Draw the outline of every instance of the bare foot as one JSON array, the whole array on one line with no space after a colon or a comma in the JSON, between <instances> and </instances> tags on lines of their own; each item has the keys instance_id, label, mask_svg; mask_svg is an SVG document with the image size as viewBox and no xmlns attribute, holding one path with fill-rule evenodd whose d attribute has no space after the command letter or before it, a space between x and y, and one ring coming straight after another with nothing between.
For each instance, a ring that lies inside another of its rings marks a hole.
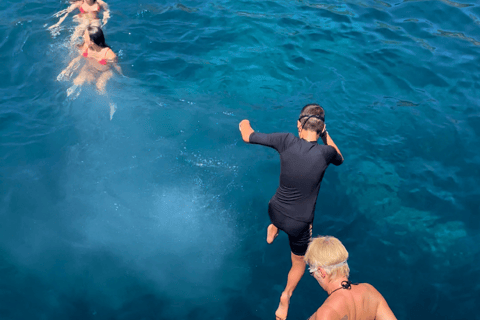
<instances>
[{"instance_id":1,"label":"bare foot","mask_svg":"<svg viewBox=\"0 0 480 320\"><path fill-rule=\"evenodd\" d=\"M275 239L278 235L278 228L276 227L272 224L270 224L267 229L267 238L266 240L268 244L271 244Z\"/></svg>"},{"instance_id":2,"label":"bare foot","mask_svg":"<svg viewBox=\"0 0 480 320\"><path fill-rule=\"evenodd\" d=\"M276 319L277 320L286 320L288 312L290 297L291 297L291 293L290 295L285 292L283 292L281 296L279 306L275 313Z\"/></svg>"}]
</instances>

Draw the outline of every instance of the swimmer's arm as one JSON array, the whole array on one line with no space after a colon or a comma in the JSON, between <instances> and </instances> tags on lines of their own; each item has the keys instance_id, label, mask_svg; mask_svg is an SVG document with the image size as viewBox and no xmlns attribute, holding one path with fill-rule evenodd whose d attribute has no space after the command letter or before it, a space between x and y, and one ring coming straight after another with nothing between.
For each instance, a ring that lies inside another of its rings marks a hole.
<instances>
[{"instance_id":1,"label":"swimmer's arm","mask_svg":"<svg viewBox=\"0 0 480 320\"><path fill-rule=\"evenodd\" d=\"M110 12L109 7L107 3L101 0L97 0L98 4L104 9L102 21L102 27L106 25L110 16Z\"/></svg>"},{"instance_id":2,"label":"swimmer's arm","mask_svg":"<svg viewBox=\"0 0 480 320\"><path fill-rule=\"evenodd\" d=\"M108 51L106 59L107 57L108 62L110 62L120 75L124 76L121 68L118 64L118 60L117 56L113 53L114 52L110 50Z\"/></svg>"},{"instance_id":3,"label":"swimmer's arm","mask_svg":"<svg viewBox=\"0 0 480 320\"><path fill-rule=\"evenodd\" d=\"M115 68L120 75L124 76L121 68L118 64L116 60L113 63L114 68Z\"/></svg>"},{"instance_id":4,"label":"swimmer's arm","mask_svg":"<svg viewBox=\"0 0 480 320\"><path fill-rule=\"evenodd\" d=\"M324 133L325 134L321 137L324 144L327 145L332 146L337 152L340 156L341 157L341 161L342 163L344 159L339 149L336 145L331 137L327 131L325 129Z\"/></svg>"},{"instance_id":5,"label":"swimmer's arm","mask_svg":"<svg viewBox=\"0 0 480 320\"><path fill-rule=\"evenodd\" d=\"M65 15L61 17L59 21L55 24L49 27L48 29L52 29L58 27L66 18L69 14L70 13L81 5L81 2L78 1L76 2L66 9L65 14Z\"/></svg>"},{"instance_id":6,"label":"swimmer's arm","mask_svg":"<svg viewBox=\"0 0 480 320\"><path fill-rule=\"evenodd\" d=\"M113 65L113 66L118 73L123 76L122 68L119 67L121 66L117 65L119 64L115 62Z\"/></svg>"},{"instance_id":7,"label":"swimmer's arm","mask_svg":"<svg viewBox=\"0 0 480 320\"><path fill-rule=\"evenodd\" d=\"M74 58L69 64L61 73L61 74L65 74L82 58L82 56L77 56L79 57Z\"/></svg>"},{"instance_id":8,"label":"swimmer's arm","mask_svg":"<svg viewBox=\"0 0 480 320\"><path fill-rule=\"evenodd\" d=\"M243 120L239 123L239 129L241 133L243 141L249 143L250 141L250 136L254 131L251 126L249 120L245 120L247 119Z\"/></svg>"},{"instance_id":9,"label":"swimmer's arm","mask_svg":"<svg viewBox=\"0 0 480 320\"><path fill-rule=\"evenodd\" d=\"M70 68L82 58L82 56L77 56L79 57L74 58L69 64L66 69L69 69Z\"/></svg>"},{"instance_id":10,"label":"swimmer's arm","mask_svg":"<svg viewBox=\"0 0 480 320\"><path fill-rule=\"evenodd\" d=\"M379 304L377 308L376 318L374 319L379 320L397 320L397 319L388 305L388 304L382 295L377 291L380 297L379 298Z\"/></svg>"}]
</instances>

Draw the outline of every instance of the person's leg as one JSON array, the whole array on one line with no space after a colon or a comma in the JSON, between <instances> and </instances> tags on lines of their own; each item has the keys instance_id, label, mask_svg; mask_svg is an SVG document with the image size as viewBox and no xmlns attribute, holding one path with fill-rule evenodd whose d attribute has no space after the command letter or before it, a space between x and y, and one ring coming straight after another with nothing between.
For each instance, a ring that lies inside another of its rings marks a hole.
<instances>
[{"instance_id":1,"label":"person's leg","mask_svg":"<svg viewBox=\"0 0 480 320\"><path fill-rule=\"evenodd\" d=\"M78 22L79 24L75 27L74 31L71 36L70 41L70 45L73 47L75 44L77 39L83 37L85 31L89 25L89 22L80 18L79 18Z\"/></svg>"},{"instance_id":2,"label":"person's leg","mask_svg":"<svg viewBox=\"0 0 480 320\"><path fill-rule=\"evenodd\" d=\"M67 89L67 96L68 96L74 99L80 94L81 88L84 82L88 81L88 79L90 76L86 66L84 66L81 70L79 74L73 81L73 86Z\"/></svg>"},{"instance_id":3,"label":"person's leg","mask_svg":"<svg viewBox=\"0 0 480 320\"><path fill-rule=\"evenodd\" d=\"M293 220L289 220L290 231L289 229L289 240L291 251L292 266L288 274L287 284L281 296L279 306L275 314L277 320L281 320L286 319L288 312L290 298L303 275L305 271L306 264L304 261L304 256L311 238L312 230L312 225L303 223ZM296 234L294 237L291 233Z\"/></svg>"},{"instance_id":4,"label":"person's leg","mask_svg":"<svg viewBox=\"0 0 480 320\"><path fill-rule=\"evenodd\" d=\"M267 236L266 240L268 244L271 244L278 235L279 230L275 225L271 224L267 227Z\"/></svg>"},{"instance_id":5,"label":"person's leg","mask_svg":"<svg viewBox=\"0 0 480 320\"><path fill-rule=\"evenodd\" d=\"M84 65L79 73L79 74L73 81L74 85L79 86L83 85L83 84L87 79L89 76L89 74L87 66L85 64L85 67Z\"/></svg>"},{"instance_id":6,"label":"person's leg","mask_svg":"<svg viewBox=\"0 0 480 320\"><path fill-rule=\"evenodd\" d=\"M278 235L279 231L282 227L283 223L284 216L277 211L272 207L272 203L270 200L268 208L268 212L270 219L271 223L267 228L267 236L266 240L268 244L271 244L275 239Z\"/></svg>"},{"instance_id":7,"label":"person's leg","mask_svg":"<svg viewBox=\"0 0 480 320\"><path fill-rule=\"evenodd\" d=\"M113 76L113 72L110 70L107 71L102 73L98 79L96 85L97 88L100 94L104 94L106 93L105 88L107 82L109 78L110 78Z\"/></svg>"},{"instance_id":8,"label":"person's leg","mask_svg":"<svg viewBox=\"0 0 480 320\"><path fill-rule=\"evenodd\" d=\"M288 312L290 298L303 275L305 271L306 264L304 261L304 257L296 255L293 253L291 253L292 266L288 274L288 278L286 287L281 296L279 306L275 314L277 320L281 320L286 319Z\"/></svg>"}]
</instances>

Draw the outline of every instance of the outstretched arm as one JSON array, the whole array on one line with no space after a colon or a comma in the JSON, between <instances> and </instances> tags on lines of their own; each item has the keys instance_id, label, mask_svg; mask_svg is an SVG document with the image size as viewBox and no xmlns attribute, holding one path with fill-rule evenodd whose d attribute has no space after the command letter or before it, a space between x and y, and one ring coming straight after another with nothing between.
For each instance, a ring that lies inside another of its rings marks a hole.
<instances>
[{"instance_id":1,"label":"outstretched arm","mask_svg":"<svg viewBox=\"0 0 480 320\"><path fill-rule=\"evenodd\" d=\"M70 13L81 5L81 2L78 1L76 2L66 9L61 11L55 15L57 17L62 14L65 13L56 24L53 25L48 28L50 30L55 28L59 26L66 18L69 14Z\"/></svg>"},{"instance_id":2,"label":"outstretched arm","mask_svg":"<svg viewBox=\"0 0 480 320\"><path fill-rule=\"evenodd\" d=\"M241 133L242 137L243 140L248 143L250 142L250 136L254 131L251 126L249 120L245 120L247 119L243 120L239 123L239 129Z\"/></svg>"},{"instance_id":3,"label":"outstretched arm","mask_svg":"<svg viewBox=\"0 0 480 320\"><path fill-rule=\"evenodd\" d=\"M73 59L65 69L57 76L57 80L60 81L64 80L68 80L71 76L74 70L71 69L77 64L77 63L81 58L81 56L77 56L79 57Z\"/></svg>"},{"instance_id":4,"label":"outstretched arm","mask_svg":"<svg viewBox=\"0 0 480 320\"><path fill-rule=\"evenodd\" d=\"M69 64L66 69L70 69L75 63L79 61L82 58L79 54L79 56L73 59Z\"/></svg>"},{"instance_id":5,"label":"outstretched arm","mask_svg":"<svg viewBox=\"0 0 480 320\"><path fill-rule=\"evenodd\" d=\"M102 27L106 25L110 17L110 12L109 7L107 3L101 0L97 0L97 3L102 7L104 11L103 14L102 23Z\"/></svg>"}]
</instances>

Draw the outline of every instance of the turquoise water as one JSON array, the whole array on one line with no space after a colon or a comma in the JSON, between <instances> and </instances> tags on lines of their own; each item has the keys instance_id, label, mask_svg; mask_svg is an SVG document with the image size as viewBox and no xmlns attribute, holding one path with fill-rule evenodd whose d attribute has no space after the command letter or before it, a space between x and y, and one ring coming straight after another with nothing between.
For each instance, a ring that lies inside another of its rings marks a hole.
<instances>
[{"instance_id":1,"label":"turquoise water","mask_svg":"<svg viewBox=\"0 0 480 320\"><path fill-rule=\"evenodd\" d=\"M296 131L296 120L301 107L313 101L324 105L328 130L346 158L342 166L328 168L318 200L313 233L334 235L343 241L350 253L351 281L372 283L385 297L399 319L480 319L477 309L480 304L480 220L479 173L480 4L469 1L225 1L108 1L113 14L105 29L106 41L118 55L125 78L115 75L107 85L108 96L100 96L93 86L85 85L78 97L66 97L71 83L55 80L73 56L67 44L75 23L68 17L60 33L52 36L46 28L57 21L52 15L67 6L66 2L50 1L1 1L0 6L0 186L0 319L273 319L290 265L287 237L282 233L270 247L265 241L268 202L278 186L279 158L273 150L242 143L237 122L248 117L254 129L263 132ZM289 319L307 319L327 296L313 279L305 274L290 302ZM110 122L108 102L113 101L119 108Z\"/></svg>"}]
</instances>

